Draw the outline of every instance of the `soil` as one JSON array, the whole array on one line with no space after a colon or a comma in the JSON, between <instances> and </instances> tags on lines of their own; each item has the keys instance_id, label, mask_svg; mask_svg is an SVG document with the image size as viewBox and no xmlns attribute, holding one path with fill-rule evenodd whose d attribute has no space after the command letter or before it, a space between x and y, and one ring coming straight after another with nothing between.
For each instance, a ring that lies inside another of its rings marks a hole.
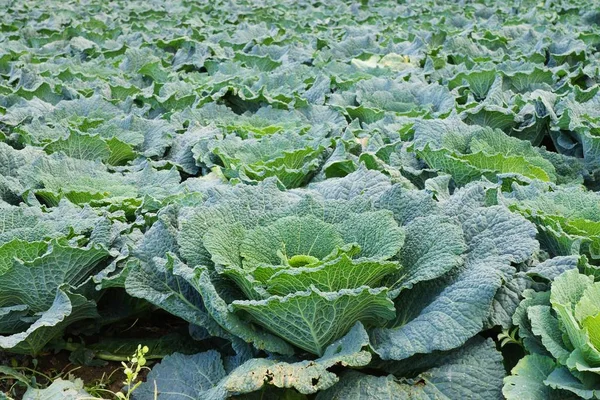
<instances>
[{"instance_id":1,"label":"soil","mask_svg":"<svg viewBox=\"0 0 600 400\"><path fill-rule=\"evenodd\" d=\"M69 360L70 352L65 350L40 353L35 359L29 356L8 353L0 351L0 366L6 366L17 370L23 374L27 380L35 379L38 387L45 387L52 383L51 381L58 378L66 379L77 378L82 379L86 387L96 387L117 393L123 388L125 376L122 371L123 367L120 361L104 361L102 366L76 365ZM145 320L136 320L132 329L126 329L132 326L132 321L124 321L100 332L96 336L86 337L86 342L90 344L107 337L114 337L116 332L120 332L119 338L158 338L176 330L180 330L188 325L185 322L170 315L160 312L152 313L153 318ZM16 380L8 377L0 370L0 400L4 394L15 400L20 399L27 388ZM115 397L106 392L95 394L104 399L113 400ZM149 371L144 368L137 378L144 381ZM150 368L157 360L149 360L148 364ZM77 338L73 337L73 341L77 343ZM126 332L122 332L125 326Z\"/></svg>"},{"instance_id":2,"label":"soil","mask_svg":"<svg viewBox=\"0 0 600 400\"><path fill-rule=\"evenodd\" d=\"M69 359L70 352L66 351L60 351L56 353L41 354L36 358L37 364L36 366L32 357L26 356L10 355L0 352L0 365L13 366L20 370L27 368L37 371L37 373L27 370L22 371L29 378L35 376L36 381L42 388L52 383L43 375L53 378L71 379L80 378L88 386L95 386L101 383L99 387L116 393L123 388L124 376L120 362L108 361L104 366L76 366ZM26 388L22 385L15 385L16 381L12 379L0 380L0 392L17 399L21 398ZM142 370L138 379L145 380L148 370ZM111 400L115 398L106 392L102 397Z\"/></svg>"}]
</instances>

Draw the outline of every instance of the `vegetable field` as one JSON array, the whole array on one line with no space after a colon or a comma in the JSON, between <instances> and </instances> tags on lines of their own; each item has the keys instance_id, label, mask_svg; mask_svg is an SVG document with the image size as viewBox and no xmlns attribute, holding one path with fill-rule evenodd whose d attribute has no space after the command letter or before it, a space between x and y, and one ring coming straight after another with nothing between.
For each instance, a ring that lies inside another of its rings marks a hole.
<instances>
[{"instance_id":1,"label":"vegetable field","mask_svg":"<svg viewBox=\"0 0 600 400\"><path fill-rule=\"evenodd\" d=\"M366 1L202 1L0 0L0 399L254 400L549 399L600 399L600 3L593 1Z\"/></svg>"}]
</instances>

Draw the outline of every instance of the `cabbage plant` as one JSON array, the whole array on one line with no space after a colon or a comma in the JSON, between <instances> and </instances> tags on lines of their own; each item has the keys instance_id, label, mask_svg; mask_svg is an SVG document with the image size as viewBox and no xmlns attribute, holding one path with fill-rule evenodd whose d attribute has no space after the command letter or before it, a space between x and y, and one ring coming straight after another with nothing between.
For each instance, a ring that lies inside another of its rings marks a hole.
<instances>
[{"instance_id":1,"label":"cabbage plant","mask_svg":"<svg viewBox=\"0 0 600 400\"><path fill-rule=\"evenodd\" d=\"M570 269L557 277L552 283L550 291L544 292L527 291L525 296L514 316L515 324L520 325L520 333L530 354L521 359L512 371L512 375L506 378L503 392L508 399L522 399L524 395L531 399L600 398L600 282L595 282L593 277L581 273L576 269Z\"/></svg>"},{"instance_id":2,"label":"cabbage plant","mask_svg":"<svg viewBox=\"0 0 600 400\"><path fill-rule=\"evenodd\" d=\"M321 356L326 346L343 335L358 321L379 327L396 316L390 290L402 279L400 262L396 256L404 244L405 231L397 224L390 210L376 210L366 202L339 201L324 199L314 193L295 195L290 203L270 209L242 209L243 213L231 212L241 204L234 202L216 207L204 206L194 211L194 216L181 226L182 255L191 260L205 258L210 268L205 271L229 278L242 293L245 299L232 301L229 308L235 312L245 312L254 321L269 331L302 349ZM250 187L238 200L258 195L263 190ZM215 213L222 214L225 218L214 218ZM202 230L202 236L197 236L198 228Z\"/></svg>"},{"instance_id":3,"label":"cabbage plant","mask_svg":"<svg viewBox=\"0 0 600 400\"><path fill-rule=\"evenodd\" d=\"M486 378L475 372L480 350L496 361L497 352L489 342L474 338L483 328L497 325L508 326L522 290L534 282L518 270L527 263L538 248L533 225L502 206L487 206L489 188L481 184L468 185L445 198L435 199L430 191L405 188L379 172L361 169L343 178L332 178L301 189L282 191L273 178L254 185L204 187L203 201L174 203L160 211L155 222L132 251L125 287L130 295L141 298L191 323L191 331L197 339L220 337L230 342L234 360L225 353L204 353L191 358L181 355L166 359L150 378L163 393L184 393L195 398L210 398L206 392L186 388L165 377L178 375L182 365L189 364L202 371L220 371L211 382L220 381L218 398L272 388L292 388L305 395L322 391L324 397L360 385L377 387L382 384L370 374L352 373L351 369L368 367L381 373L415 377L437 368L473 369L463 373L485 386L481 381L497 382L504 374L501 366ZM422 392L415 381L396 381L390 376L389 389ZM473 398L499 397L499 391L490 387ZM433 382L425 391L448 391ZM152 383L139 393L151 399ZM455 368L447 366L448 359L456 360ZM332 367L344 367L341 374Z\"/></svg>"}]
</instances>

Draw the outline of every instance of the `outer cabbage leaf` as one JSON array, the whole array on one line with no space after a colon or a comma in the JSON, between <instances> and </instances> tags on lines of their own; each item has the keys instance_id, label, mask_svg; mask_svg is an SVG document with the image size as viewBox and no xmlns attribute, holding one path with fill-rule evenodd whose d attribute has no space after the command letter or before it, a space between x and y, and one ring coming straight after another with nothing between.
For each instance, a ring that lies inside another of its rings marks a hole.
<instances>
[{"instance_id":1,"label":"outer cabbage leaf","mask_svg":"<svg viewBox=\"0 0 600 400\"><path fill-rule=\"evenodd\" d=\"M411 290L401 293L394 301L399 311L393 327L374 329L371 334L372 343L377 353L384 359L402 360L415 354L431 352L437 350L448 350L459 346L482 329L496 292L501 286L501 278L493 266L486 263L466 264L463 272L451 280L438 280L415 285Z\"/></svg>"},{"instance_id":2,"label":"outer cabbage leaf","mask_svg":"<svg viewBox=\"0 0 600 400\"><path fill-rule=\"evenodd\" d=\"M144 263L130 268L125 281L125 288L129 295L144 299L170 313L179 317L192 324L201 326L209 331L214 336L227 336L220 326L214 322L208 313L198 292L184 279L178 273L180 268L186 268L176 256L167 253L167 260L157 258L149 263Z\"/></svg>"},{"instance_id":3,"label":"outer cabbage leaf","mask_svg":"<svg viewBox=\"0 0 600 400\"><path fill-rule=\"evenodd\" d=\"M412 371L421 369L422 373L410 378L402 378L402 374L407 376L414 375L405 370L397 370L393 372L401 377L390 375L386 377L378 377L355 371L346 372L342 377L339 383L329 390L319 393L316 399L368 399L387 400L408 398L413 399L454 399L461 398L484 399L501 398L500 383L504 375L501 355L496 351L491 340L484 341L478 339L469 342L464 346L446 354L435 354L436 359L430 364L420 365L419 360L414 364L406 364ZM388 363L390 367L394 370L394 363Z\"/></svg>"},{"instance_id":4,"label":"outer cabbage leaf","mask_svg":"<svg viewBox=\"0 0 600 400\"><path fill-rule=\"evenodd\" d=\"M232 395L236 395L258 391L266 385L270 385L281 388L293 388L304 394L314 393L328 388L338 382L338 376L328 370L335 365L357 367L366 366L371 361L371 354L363 348L368 345L368 337L362 325L358 323L342 338L325 349L323 356L315 360L292 362L272 358L254 359L249 360L231 370L227 370L219 353L211 351L191 356L185 356L177 353L164 359L160 364L153 368L146 381L135 394L133 398L141 400L154 398L154 387L158 389L159 399L173 399L185 396L196 399L225 399Z\"/></svg>"},{"instance_id":5,"label":"outer cabbage leaf","mask_svg":"<svg viewBox=\"0 0 600 400\"><path fill-rule=\"evenodd\" d=\"M501 199L512 209L519 212L538 226L540 241L551 254L563 256L576 255L581 252L594 258L600 257L600 211L597 206L600 197L595 193L588 191L579 186L567 187L550 187L540 183L526 188L513 185L513 192L505 195L501 195Z\"/></svg>"},{"instance_id":6,"label":"outer cabbage leaf","mask_svg":"<svg viewBox=\"0 0 600 400\"><path fill-rule=\"evenodd\" d=\"M524 356L511 371L511 375L505 378L503 392L504 396L509 400L519 400L523 399L530 400L563 399L578 398L564 391L554 390L550 387L545 385L544 381L556 367L556 363L551 358L535 354Z\"/></svg>"},{"instance_id":7,"label":"outer cabbage leaf","mask_svg":"<svg viewBox=\"0 0 600 400\"><path fill-rule=\"evenodd\" d=\"M482 329L489 314L492 302L502 284L514 271L509 264L526 261L536 251L538 246L535 240L535 229L528 222L500 207L485 208L481 207L469 210L471 214L462 223L463 235L467 245L466 262L463 267L440 279L419 284L409 291L400 293L395 303L399 312L391 327L374 329L371 336L377 353L384 359L402 360L414 354L431 352L437 350L448 350L459 346ZM456 201L461 202L470 197L462 197L469 191L465 190ZM451 201L446 206L456 209ZM448 249L448 256L452 257L452 249ZM515 246L516 241L516 237L520 246Z\"/></svg>"},{"instance_id":8,"label":"outer cabbage leaf","mask_svg":"<svg viewBox=\"0 0 600 400\"><path fill-rule=\"evenodd\" d=\"M520 327L526 348L531 354L520 361L505 382L505 391L515 398L532 387L540 394L536 398L566 396L563 391L568 391L586 399L597 398L600 391L600 355L598 348L596 319L600 312L598 297L600 287L591 276L583 275L575 268L564 272L553 280L550 292L540 293L529 292L515 313L514 320Z\"/></svg>"},{"instance_id":9,"label":"outer cabbage leaf","mask_svg":"<svg viewBox=\"0 0 600 400\"><path fill-rule=\"evenodd\" d=\"M61 335L67 326L80 320L91 318L98 318L99 316L96 310L96 303L80 295L67 292L61 288L56 293L54 300L48 309L37 315L32 324L30 318L26 318L25 315L20 316L22 322L25 326L12 326L20 330L5 336L0 336L0 347L15 353L21 353L35 355L39 353L48 342Z\"/></svg>"},{"instance_id":10,"label":"outer cabbage leaf","mask_svg":"<svg viewBox=\"0 0 600 400\"><path fill-rule=\"evenodd\" d=\"M12 262L9 268L3 271L0 283L0 307L5 310L14 310L1 316L4 336L0 342L0 347L10 349L14 352L22 352L37 354L45 344L61 333L67 325L81 319L97 317L94 302L79 294L70 293L70 290L78 288L90 280L99 263L108 256L108 251L98 245L87 248L75 248L55 240L50 243L46 253L23 260L15 257L14 251L4 255ZM25 251L29 250L29 242L10 242L9 244L21 244ZM13 311L19 311L17 321ZM15 306L21 307L16 310ZM8 330L9 325L12 329Z\"/></svg>"},{"instance_id":11,"label":"outer cabbage leaf","mask_svg":"<svg viewBox=\"0 0 600 400\"><path fill-rule=\"evenodd\" d=\"M15 260L12 267L3 273L0 283L0 303L3 307L18 304L26 304L34 312L44 311L52 304L57 288L64 284L77 288L86 282L97 267L100 261L108 256L108 252L102 247L97 245L86 249L72 247L58 241L53 241L48 252L42 256L29 261Z\"/></svg>"},{"instance_id":12,"label":"outer cabbage leaf","mask_svg":"<svg viewBox=\"0 0 600 400\"><path fill-rule=\"evenodd\" d=\"M81 379L65 380L59 378L54 380L50 386L44 389L29 388L23 396L23 400L36 400L40 399L53 400L82 400L90 398L90 394L84 390L84 383Z\"/></svg>"}]
</instances>

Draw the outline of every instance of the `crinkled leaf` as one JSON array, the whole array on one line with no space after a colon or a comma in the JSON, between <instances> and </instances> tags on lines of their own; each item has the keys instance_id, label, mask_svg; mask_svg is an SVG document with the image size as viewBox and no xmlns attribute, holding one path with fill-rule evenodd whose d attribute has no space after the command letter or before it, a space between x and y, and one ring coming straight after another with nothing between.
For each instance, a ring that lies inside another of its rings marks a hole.
<instances>
[{"instance_id":1,"label":"crinkled leaf","mask_svg":"<svg viewBox=\"0 0 600 400\"><path fill-rule=\"evenodd\" d=\"M435 360L433 364L412 379L398 379L391 375L384 377L378 377L355 371L346 372L342 377L339 383L329 390L322 392L317 396L317 400L332 399L375 399L379 400L406 399L456 399L460 398L483 399L499 398L504 371L501 356L495 349L493 343L489 340L475 341Z\"/></svg>"},{"instance_id":2,"label":"crinkled leaf","mask_svg":"<svg viewBox=\"0 0 600 400\"><path fill-rule=\"evenodd\" d=\"M374 289L364 286L356 289L344 289L337 292L322 292L314 287L304 292L297 292L284 297L273 296L265 300L255 301L234 301L232 305L233 309L245 311L262 326L297 346L312 353L321 355L328 344L345 334L357 320L367 324L379 325L395 316L394 304L387 298L387 289Z\"/></svg>"}]
</instances>

